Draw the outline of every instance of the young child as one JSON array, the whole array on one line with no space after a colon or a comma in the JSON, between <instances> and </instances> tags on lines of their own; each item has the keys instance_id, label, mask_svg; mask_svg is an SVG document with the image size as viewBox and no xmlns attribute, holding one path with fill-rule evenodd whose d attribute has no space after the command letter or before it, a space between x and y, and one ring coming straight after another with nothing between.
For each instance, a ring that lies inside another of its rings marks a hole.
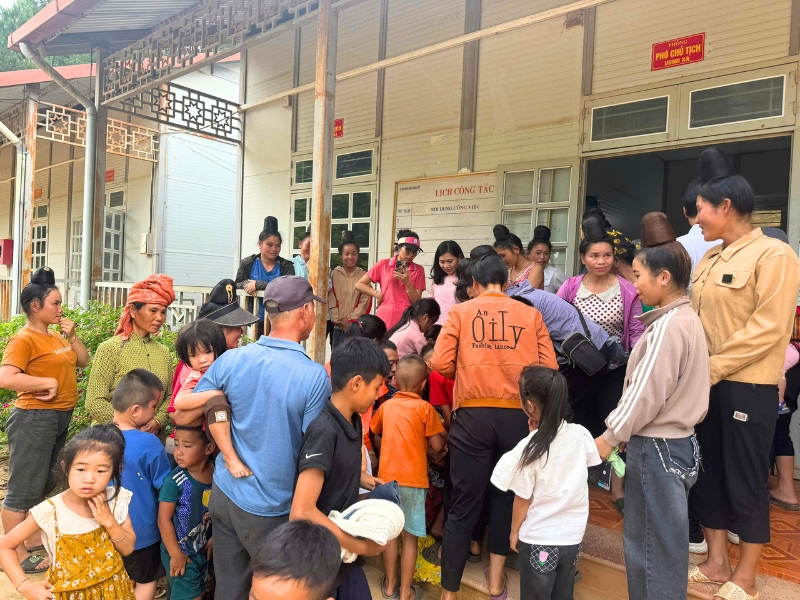
<instances>
[{"instance_id":1,"label":"young child","mask_svg":"<svg viewBox=\"0 0 800 600\"><path fill-rule=\"evenodd\" d=\"M126 442L119 429L113 424L91 426L77 434L63 450L60 456L60 466L67 479L68 490L33 507L24 522L6 534L0 542L0 565L16 590L28 600L86 598L101 600L135 600L134 588L121 559L133 552L136 540L128 509L132 494L121 486L120 472ZM52 565L42 582L33 582L23 573L14 549L39 530Z\"/></svg>"},{"instance_id":2,"label":"young child","mask_svg":"<svg viewBox=\"0 0 800 600\"><path fill-rule=\"evenodd\" d=\"M584 427L568 422L571 417L566 379L557 371L545 367L533 366L523 369L519 381L520 395L523 409L529 419L530 434L512 450L501 457L494 469L490 482L503 491L513 490L515 494L511 532L511 548L519 553L521 600L572 598L575 574L589 513L588 490L588 467L601 463L592 435Z\"/></svg>"},{"instance_id":3,"label":"young child","mask_svg":"<svg viewBox=\"0 0 800 600\"><path fill-rule=\"evenodd\" d=\"M321 412L308 426L299 453L297 481L290 514L290 520L308 520L331 530L343 548L359 555L372 556L379 554L384 548L370 539L358 539L344 532L327 517L332 510L342 512L358 500L359 486L372 491L381 481L362 471L361 415L375 402L380 387L390 370L385 354L375 342L365 338L351 338L336 347L331 358L331 374L332 396ZM359 562L342 565L336 581L336 590L333 596L338 600L371 600L371 595L365 574Z\"/></svg>"},{"instance_id":4,"label":"young child","mask_svg":"<svg viewBox=\"0 0 800 600\"><path fill-rule=\"evenodd\" d=\"M181 360L191 366L192 370L188 375L177 397L173 399L175 409L184 413L180 423L187 426L201 426L205 429L204 413L206 404L217 392L192 393L197 383L211 365L227 348L224 335L220 326L206 319L199 319L182 328L176 341L176 352ZM215 430L214 443L219 449L231 474L237 478L251 476L252 472L239 458L233 447L230 431L230 423L224 420Z\"/></svg>"},{"instance_id":5,"label":"young child","mask_svg":"<svg viewBox=\"0 0 800 600\"><path fill-rule=\"evenodd\" d=\"M278 527L268 535L261 549L252 560L253 577L250 595L251 600L334 600L330 597L341 563L340 546L334 534L326 528L307 521L292 521Z\"/></svg>"},{"instance_id":6,"label":"young child","mask_svg":"<svg viewBox=\"0 0 800 600\"><path fill-rule=\"evenodd\" d=\"M433 370L431 362L435 348L435 343L429 343L423 349L420 354L427 366L429 375L428 382L428 399L431 405L437 408L442 416L445 430L449 431L451 422L454 386L455 386L455 380L446 378L438 372Z\"/></svg>"},{"instance_id":7,"label":"young child","mask_svg":"<svg viewBox=\"0 0 800 600\"><path fill-rule=\"evenodd\" d=\"M427 446L429 442L432 449L438 452L443 449L445 442L444 428L434 408L419 396L426 383L428 374L425 362L417 355L407 355L399 360L395 378L399 390L391 400L383 404L374 416L371 425L372 432L381 436L382 454L378 475L384 481L396 480L400 487L400 497L405 519L405 526L402 533L403 547L401 562L399 587L401 600L414 600L418 593L417 586L411 586L416 563L417 551L417 537L426 537L425 501L429 485L427 466ZM398 542L394 540L388 544L384 554L386 574L382 590L385 597L396 597L398 586L397 572Z\"/></svg>"},{"instance_id":8,"label":"young child","mask_svg":"<svg viewBox=\"0 0 800 600\"><path fill-rule=\"evenodd\" d=\"M129 514L136 537L134 551L123 559L127 573L134 583L137 600L153 600L156 593L157 581L165 575L160 556L160 535L158 527L158 493L171 469L164 447L156 435L137 429L153 420L156 405L163 391L161 380L148 370L138 368L127 373L116 387L112 396L112 404L114 411L114 421L126 439L121 482L123 487L131 492L134 499L129 508Z\"/></svg>"},{"instance_id":9,"label":"young child","mask_svg":"<svg viewBox=\"0 0 800 600\"><path fill-rule=\"evenodd\" d=\"M208 499L212 487L213 461L209 459L214 451L214 444L210 442L202 428L177 426L175 440L175 459L178 465L169 475L161 489L159 496L158 524L161 535L161 558L167 572L171 593L170 600L195 600L200 598L206 586L206 578L213 540L209 537L210 519L208 512Z\"/></svg>"}]
</instances>

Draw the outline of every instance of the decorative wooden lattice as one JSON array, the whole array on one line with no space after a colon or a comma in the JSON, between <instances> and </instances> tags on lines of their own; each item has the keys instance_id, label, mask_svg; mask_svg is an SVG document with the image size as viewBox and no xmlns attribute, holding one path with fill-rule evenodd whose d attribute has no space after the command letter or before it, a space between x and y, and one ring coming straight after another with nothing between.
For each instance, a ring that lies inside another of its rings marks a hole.
<instances>
[{"instance_id":1,"label":"decorative wooden lattice","mask_svg":"<svg viewBox=\"0 0 800 600\"><path fill-rule=\"evenodd\" d=\"M185 73L245 49L289 28L299 26L318 10L318 0L208 0L175 16L156 28L149 36L103 59L103 103L107 104L138 93L145 89L155 87Z\"/></svg>"},{"instance_id":2,"label":"decorative wooden lattice","mask_svg":"<svg viewBox=\"0 0 800 600\"><path fill-rule=\"evenodd\" d=\"M186 130L205 134L218 138L236 142L240 141L241 121L237 114L239 104L175 84L169 83L156 88L139 91L133 96L124 99L115 110Z\"/></svg>"},{"instance_id":3,"label":"decorative wooden lattice","mask_svg":"<svg viewBox=\"0 0 800 600\"><path fill-rule=\"evenodd\" d=\"M46 139L58 142L82 147L86 146L86 112L45 102L40 102L37 118L37 138ZM115 119L109 118L107 128L106 152L153 162L158 162L159 134L157 130Z\"/></svg>"},{"instance_id":4,"label":"decorative wooden lattice","mask_svg":"<svg viewBox=\"0 0 800 600\"><path fill-rule=\"evenodd\" d=\"M25 134L25 102L21 101L0 114L0 119L18 138L23 139ZM0 148L12 142L3 135L0 135Z\"/></svg>"}]
</instances>

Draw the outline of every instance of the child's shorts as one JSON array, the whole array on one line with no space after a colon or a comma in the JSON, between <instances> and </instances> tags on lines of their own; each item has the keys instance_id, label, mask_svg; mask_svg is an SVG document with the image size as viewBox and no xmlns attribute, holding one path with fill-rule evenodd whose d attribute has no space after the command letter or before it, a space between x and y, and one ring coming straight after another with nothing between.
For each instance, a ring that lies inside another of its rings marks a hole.
<instances>
[{"instance_id":1,"label":"child's shorts","mask_svg":"<svg viewBox=\"0 0 800 600\"><path fill-rule=\"evenodd\" d=\"M171 577L169 574L170 556L165 546L161 542L161 557L170 588L170 600L194 600L201 596L206 587L206 583L208 570L208 562L205 554L198 554L190 557L191 562L187 562L184 575L177 577Z\"/></svg>"},{"instance_id":2,"label":"child's shorts","mask_svg":"<svg viewBox=\"0 0 800 600\"><path fill-rule=\"evenodd\" d=\"M411 534L418 537L426 537L425 504L427 492L427 488L415 488L399 486L401 505L405 518L405 522L404 529Z\"/></svg>"},{"instance_id":3,"label":"child's shorts","mask_svg":"<svg viewBox=\"0 0 800 600\"><path fill-rule=\"evenodd\" d=\"M154 582L165 576L165 570L161 560L160 547L160 541L149 546L133 551L130 555L122 557L125 568L130 578L134 583L143 584Z\"/></svg>"}]
</instances>

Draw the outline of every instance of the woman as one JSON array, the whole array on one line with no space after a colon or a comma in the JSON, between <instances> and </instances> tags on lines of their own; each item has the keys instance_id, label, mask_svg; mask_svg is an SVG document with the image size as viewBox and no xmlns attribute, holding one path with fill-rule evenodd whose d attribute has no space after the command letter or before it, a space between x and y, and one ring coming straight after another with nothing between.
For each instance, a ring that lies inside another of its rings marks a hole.
<instances>
[{"instance_id":1,"label":"woman","mask_svg":"<svg viewBox=\"0 0 800 600\"><path fill-rule=\"evenodd\" d=\"M472 299L466 303L453 305L437 342L432 362L433 368L447 378L455 379L453 406L455 414L448 437L451 459L450 471L453 484L452 501L446 523L442 545L442 599L456 600L472 536L488 487L489 495L489 539L490 565L488 571L489 593L499 597L508 591L502 568L509 550L513 496L488 486L496 460L529 434L527 417L521 409L518 380L523 368L532 363L558 369L552 344L539 312L503 294L509 271L498 255L486 255L470 264Z\"/></svg>"},{"instance_id":2,"label":"woman","mask_svg":"<svg viewBox=\"0 0 800 600\"><path fill-rule=\"evenodd\" d=\"M114 337L100 344L94 357L86 393L86 407L95 424L113 421L112 393L123 377L134 368L144 368L159 377L163 385L163 392L157 404L155 418L139 429L158 435L169 422L167 412L170 398L173 373L172 361L169 348L154 339L165 323L167 307L175 300L172 278L158 273L132 285Z\"/></svg>"},{"instance_id":3,"label":"woman","mask_svg":"<svg viewBox=\"0 0 800 600\"><path fill-rule=\"evenodd\" d=\"M331 273L331 288L328 295L329 319L333 327L331 342L332 349L344 341L346 332L352 323L357 322L359 318L369 312L371 305L371 299L369 295L360 292L356 289L356 285L366 274L364 270L357 266L360 250L359 246L352 231L345 231L338 250L342 260L342 265L333 269Z\"/></svg>"},{"instance_id":4,"label":"woman","mask_svg":"<svg viewBox=\"0 0 800 600\"><path fill-rule=\"evenodd\" d=\"M542 290L544 283L543 265L532 262L526 257L521 240L504 225L494 225L493 232L495 240L494 247L497 254L502 258L508 269L508 275L507 282L509 286L516 285L526 280L534 287Z\"/></svg>"},{"instance_id":5,"label":"woman","mask_svg":"<svg viewBox=\"0 0 800 600\"><path fill-rule=\"evenodd\" d=\"M716 597L749 599L758 595L755 582L756 567L764 546L770 539L768 479L769 454L777 419L778 390L786 348L789 341L800 282L800 261L788 245L769 237L749 223L755 195L747 180L735 173L726 156L715 147L702 151L698 163L701 185L697 196L698 222L707 241L722 239L722 243L708 251L698 264L692 278L691 300L703 325L710 354L710 400L708 417L696 428L704 465L690 500L703 525L709 553L706 561L689 570L689 580L724 583ZM726 531L730 523L735 522L740 540L740 558L734 571L729 562Z\"/></svg>"},{"instance_id":6,"label":"woman","mask_svg":"<svg viewBox=\"0 0 800 600\"><path fill-rule=\"evenodd\" d=\"M387 338L395 344L400 359L409 354L419 354L428 342L425 335L436 323L440 315L440 309L438 303L433 298L425 298L419 300L405 310L400 320L387 334Z\"/></svg>"},{"instance_id":7,"label":"woman","mask_svg":"<svg viewBox=\"0 0 800 600\"><path fill-rule=\"evenodd\" d=\"M399 320L404 310L420 299L425 287L425 276L422 267L414 263L414 259L422 251L418 235L413 231L405 229L399 231L393 258L379 260L358 282L354 288L358 291L377 299L379 305L375 314L383 320L388 329L393 327ZM379 284L380 292L372 287L373 282Z\"/></svg>"},{"instance_id":8,"label":"woman","mask_svg":"<svg viewBox=\"0 0 800 600\"><path fill-rule=\"evenodd\" d=\"M707 347L702 325L686 295L691 275L691 260L683 246L678 242L666 215L662 213L649 213L642 218L642 249L633 260L635 285L642 302L655 308L640 318L647 328L630 356L626 376L627 383L621 399L606 421L607 430L595 440L599 454L606 459L614 447L627 444L626 496L624 530L624 546L629 595L633 598L679 598L686 595L687 580L684 566L688 563L689 545L688 492L696 480L700 465L695 426L707 413L709 392Z\"/></svg>"},{"instance_id":9,"label":"woman","mask_svg":"<svg viewBox=\"0 0 800 600\"><path fill-rule=\"evenodd\" d=\"M292 262L294 266L295 274L308 280L309 276L308 267L308 262L310 258L310 227L301 237L299 241L299 256L294 256Z\"/></svg>"},{"instance_id":10,"label":"woman","mask_svg":"<svg viewBox=\"0 0 800 600\"><path fill-rule=\"evenodd\" d=\"M528 243L528 259L533 262L542 266L544 278L544 290L556 294L566 279L566 275L558 268L549 264L552 251L552 245L550 241L551 231L547 226L541 225L534 228L534 238Z\"/></svg>"},{"instance_id":11,"label":"woman","mask_svg":"<svg viewBox=\"0 0 800 600\"><path fill-rule=\"evenodd\" d=\"M261 252L245 258L241 261L235 280L237 288L242 289L248 294L255 297L258 291L263 291L268 283L278 277L288 275L295 275L294 263L281 257L282 237L278 230L278 220L274 217L266 217L264 225L264 229L259 236L258 247ZM256 326L255 337L256 341L263 333L264 323L264 310L263 301L257 300L259 308L259 320Z\"/></svg>"},{"instance_id":12,"label":"woman","mask_svg":"<svg viewBox=\"0 0 800 600\"><path fill-rule=\"evenodd\" d=\"M59 454L65 443L74 407L79 400L75 368L89 366L89 354L76 333L74 322L63 317L61 292L56 288L54 272L48 267L42 267L34 272L28 285L21 291L20 304L27 318L25 325L8 341L0 368L0 387L17 392L17 399L6 424L10 454L7 492L1 513L3 529L7 532L26 520L27 512L53 491L56 481L52 473ZM28 553L24 544L15 549L24 573L44 573L50 565L48 561ZM49 325L58 325L59 332L49 330Z\"/></svg>"},{"instance_id":13,"label":"woman","mask_svg":"<svg viewBox=\"0 0 800 600\"><path fill-rule=\"evenodd\" d=\"M464 257L461 247L454 240L447 240L439 244L435 253L433 265L431 269L431 280L430 297L437 301L441 311L440 316L436 324L443 325L450 307L457 302L455 294L458 278L456 274L458 264Z\"/></svg>"}]
</instances>

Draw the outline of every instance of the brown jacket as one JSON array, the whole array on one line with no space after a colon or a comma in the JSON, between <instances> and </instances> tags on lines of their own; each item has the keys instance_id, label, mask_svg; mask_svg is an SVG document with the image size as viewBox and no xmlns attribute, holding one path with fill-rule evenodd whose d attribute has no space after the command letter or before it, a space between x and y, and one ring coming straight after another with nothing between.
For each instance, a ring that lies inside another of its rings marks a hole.
<instances>
[{"instance_id":1,"label":"brown jacket","mask_svg":"<svg viewBox=\"0 0 800 600\"><path fill-rule=\"evenodd\" d=\"M472 300L451 307L437 342L433 358L433 368L445 377L455 380L453 410L463 407L489 407L521 409L518 381L524 366L539 365L554 369L558 368L551 339L539 311L510 298L500 292L487 292Z\"/></svg>"},{"instance_id":2,"label":"brown jacket","mask_svg":"<svg viewBox=\"0 0 800 600\"><path fill-rule=\"evenodd\" d=\"M708 350L702 325L688 298L684 298L637 317L647 328L631 352L627 366L624 391L617 407L606 420L608 428L603 437L612 447L629 440L632 435L673 439L686 438L694 433L694 426L704 418L708 409L710 387Z\"/></svg>"},{"instance_id":3,"label":"brown jacket","mask_svg":"<svg viewBox=\"0 0 800 600\"><path fill-rule=\"evenodd\" d=\"M766 236L757 228L725 248L720 245L709 250L697 265L692 277L691 298L704 328L710 355L711 385L723 380L757 384L777 385L783 376L782 366L793 323L800 283L800 261L791 247L780 241Z\"/></svg>"},{"instance_id":4,"label":"brown jacket","mask_svg":"<svg viewBox=\"0 0 800 600\"><path fill-rule=\"evenodd\" d=\"M347 317L350 321L354 321L369 311L371 304L371 297L356 291L355 286L365 273L363 269L356 267L349 277L343 267L337 267L331 271L331 288L328 294L328 304L330 321L339 322L343 317Z\"/></svg>"}]
</instances>

